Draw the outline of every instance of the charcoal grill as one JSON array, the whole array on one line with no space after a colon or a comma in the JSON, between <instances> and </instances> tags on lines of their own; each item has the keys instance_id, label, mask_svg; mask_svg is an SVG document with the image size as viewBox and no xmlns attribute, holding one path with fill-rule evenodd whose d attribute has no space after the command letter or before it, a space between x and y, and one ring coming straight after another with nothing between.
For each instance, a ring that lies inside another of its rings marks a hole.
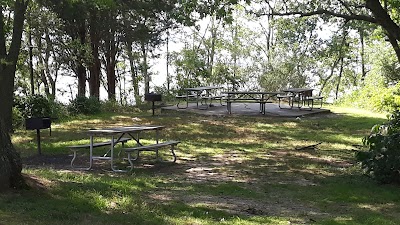
<instances>
[{"instance_id":1,"label":"charcoal grill","mask_svg":"<svg viewBox=\"0 0 400 225\"><path fill-rule=\"evenodd\" d=\"M149 94L145 94L145 101L151 101L152 103L152 114L154 117L155 107L155 102L158 101L162 101L162 96L161 94L153 93L147 93Z\"/></svg>"},{"instance_id":2,"label":"charcoal grill","mask_svg":"<svg viewBox=\"0 0 400 225\"><path fill-rule=\"evenodd\" d=\"M51 118L49 117L35 117L31 118L27 118L25 121L25 126L27 130L36 130L37 134L37 142L38 154L41 155L41 149L40 130L43 129L50 129L50 137L51 135Z\"/></svg>"}]
</instances>

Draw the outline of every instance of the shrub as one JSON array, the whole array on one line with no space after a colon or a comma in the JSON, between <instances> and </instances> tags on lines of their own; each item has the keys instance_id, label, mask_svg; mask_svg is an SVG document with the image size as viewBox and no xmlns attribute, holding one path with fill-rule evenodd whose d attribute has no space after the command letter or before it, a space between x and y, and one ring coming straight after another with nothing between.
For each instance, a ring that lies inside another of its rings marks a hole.
<instances>
[{"instance_id":1,"label":"shrub","mask_svg":"<svg viewBox=\"0 0 400 225\"><path fill-rule=\"evenodd\" d=\"M27 104L28 102L29 115L27 116L34 117L48 117L52 116L52 113L50 101L44 96L40 95L32 95L34 96L29 96L28 99Z\"/></svg>"},{"instance_id":2,"label":"shrub","mask_svg":"<svg viewBox=\"0 0 400 225\"><path fill-rule=\"evenodd\" d=\"M45 96L39 95L31 95L33 96L20 97L16 97L14 100L14 107L15 107L20 111L21 115L23 118L34 117L45 117L52 116L52 110L51 103Z\"/></svg>"},{"instance_id":3,"label":"shrub","mask_svg":"<svg viewBox=\"0 0 400 225\"><path fill-rule=\"evenodd\" d=\"M51 101L50 104L52 112L51 117L59 119L68 118L69 114L68 109L67 111L67 106L60 102L55 101Z\"/></svg>"},{"instance_id":4,"label":"shrub","mask_svg":"<svg viewBox=\"0 0 400 225\"><path fill-rule=\"evenodd\" d=\"M22 112L21 112L20 108L16 107L13 107L12 110L12 122L13 128L22 128L24 124L25 119Z\"/></svg>"},{"instance_id":5,"label":"shrub","mask_svg":"<svg viewBox=\"0 0 400 225\"><path fill-rule=\"evenodd\" d=\"M48 100L45 96L39 95L33 95L31 96L18 96L14 98L14 104L12 114L13 112L13 127L18 128L22 127L25 121L25 118L34 117L49 117L56 118L65 117L67 114L64 106L60 103L55 102L51 100Z\"/></svg>"},{"instance_id":6,"label":"shrub","mask_svg":"<svg viewBox=\"0 0 400 225\"><path fill-rule=\"evenodd\" d=\"M88 98L83 96L78 96L78 97L72 100L68 106L68 111L72 114L87 114L87 115L91 114L95 114L101 112L101 104L99 100L97 98L93 97Z\"/></svg>"},{"instance_id":7,"label":"shrub","mask_svg":"<svg viewBox=\"0 0 400 225\"><path fill-rule=\"evenodd\" d=\"M121 104L114 100L109 100L101 102L101 111L106 112L124 112L124 108Z\"/></svg>"},{"instance_id":8,"label":"shrub","mask_svg":"<svg viewBox=\"0 0 400 225\"><path fill-rule=\"evenodd\" d=\"M357 89L346 94L340 99L336 103L343 106L347 106L354 107L363 108L376 111L381 111L392 112L391 107L386 104L392 104L388 100L393 94L395 87L388 88L388 86L383 76L374 74L369 74L365 79L364 84Z\"/></svg>"},{"instance_id":9,"label":"shrub","mask_svg":"<svg viewBox=\"0 0 400 225\"><path fill-rule=\"evenodd\" d=\"M365 173L378 181L382 183L400 183L400 111L396 110L389 118L387 122L383 124L374 126L371 131L371 134L363 139L364 146L368 147L368 151L361 151L356 154L357 160L361 162L361 166L365 171Z\"/></svg>"}]
</instances>

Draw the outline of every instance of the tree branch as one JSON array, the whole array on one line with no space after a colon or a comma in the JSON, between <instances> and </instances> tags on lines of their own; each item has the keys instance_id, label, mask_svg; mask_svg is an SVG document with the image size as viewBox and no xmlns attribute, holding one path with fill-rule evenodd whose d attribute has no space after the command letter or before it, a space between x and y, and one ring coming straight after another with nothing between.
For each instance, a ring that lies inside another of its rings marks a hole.
<instances>
[{"instance_id":1,"label":"tree branch","mask_svg":"<svg viewBox=\"0 0 400 225\"><path fill-rule=\"evenodd\" d=\"M348 20L357 20L364 21L376 24L377 20L374 18L369 16L363 15L359 15L353 14L351 15L338 13L323 9L317 9L319 10L308 12L295 12L277 13L271 12L273 13L258 14L258 16L268 15L281 16L292 16L307 17L317 15L326 15L333 16L341 18Z\"/></svg>"}]
</instances>

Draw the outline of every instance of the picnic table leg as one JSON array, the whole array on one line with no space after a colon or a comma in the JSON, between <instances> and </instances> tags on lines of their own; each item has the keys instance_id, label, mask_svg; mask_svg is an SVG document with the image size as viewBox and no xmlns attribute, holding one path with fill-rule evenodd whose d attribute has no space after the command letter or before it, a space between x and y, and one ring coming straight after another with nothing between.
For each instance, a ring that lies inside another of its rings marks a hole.
<instances>
[{"instance_id":1,"label":"picnic table leg","mask_svg":"<svg viewBox=\"0 0 400 225\"><path fill-rule=\"evenodd\" d=\"M177 158L175 153L174 150L175 145L171 145L171 149L170 149L174 159L173 162L175 163Z\"/></svg>"},{"instance_id":2,"label":"picnic table leg","mask_svg":"<svg viewBox=\"0 0 400 225\"><path fill-rule=\"evenodd\" d=\"M110 158L111 170L115 172L125 172L129 171L127 170L116 169L114 165L114 148L115 144L114 140L114 136L112 136L111 139L111 146L110 153L111 151L110 156L111 156ZM130 162L129 162L130 164L132 163Z\"/></svg>"},{"instance_id":3,"label":"picnic table leg","mask_svg":"<svg viewBox=\"0 0 400 225\"><path fill-rule=\"evenodd\" d=\"M189 91L187 91L186 94L186 108L188 108L189 98Z\"/></svg>"},{"instance_id":4,"label":"picnic table leg","mask_svg":"<svg viewBox=\"0 0 400 225\"><path fill-rule=\"evenodd\" d=\"M128 161L130 165L130 170L128 171L132 171L134 166L132 161L131 154L129 151L128 156Z\"/></svg>"},{"instance_id":5,"label":"picnic table leg","mask_svg":"<svg viewBox=\"0 0 400 225\"><path fill-rule=\"evenodd\" d=\"M156 133L156 144L160 143L159 142L159 131L157 128ZM156 159L159 160L159 155L158 148L156 148Z\"/></svg>"},{"instance_id":6,"label":"picnic table leg","mask_svg":"<svg viewBox=\"0 0 400 225\"><path fill-rule=\"evenodd\" d=\"M266 103L264 102L260 102L260 113L264 115L265 115L265 113L266 109L265 111Z\"/></svg>"},{"instance_id":7,"label":"picnic table leg","mask_svg":"<svg viewBox=\"0 0 400 225\"><path fill-rule=\"evenodd\" d=\"M110 158L111 162L111 168L114 172L115 171L114 168L114 160L113 162L114 158L114 136L111 136L111 145L110 152L111 160Z\"/></svg>"},{"instance_id":8,"label":"picnic table leg","mask_svg":"<svg viewBox=\"0 0 400 225\"><path fill-rule=\"evenodd\" d=\"M89 166L88 170L90 170L92 168L93 162L93 146L94 142L93 139L93 135L90 135L90 153Z\"/></svg>"},{"instance_id":9,"label":"picnic table leg","mask_svg":"<svg viewBox=\"0 0 400 225\"><path fill-rule=\"evenodd\" d=\"M199 93L197 90L196 95L196 108L198 108L199 104Z\"/></svg>"}]
</instances>

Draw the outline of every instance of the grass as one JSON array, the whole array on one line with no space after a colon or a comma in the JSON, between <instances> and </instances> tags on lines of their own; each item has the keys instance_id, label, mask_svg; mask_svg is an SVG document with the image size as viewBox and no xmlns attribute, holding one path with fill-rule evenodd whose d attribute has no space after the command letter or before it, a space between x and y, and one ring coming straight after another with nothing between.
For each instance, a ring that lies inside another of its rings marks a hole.
<instances>
[{"instance_id":1,"label":"grass","mask_svg":"<svg viewBox=\"0 0 400 225\"><path fill-rule=\"evenodd\" d=\"M42 151L45 156L57 156L70 154L65 146L88 142L88 138L84 131L90 128L134 124L154 124L167 126L161 135L164 140L174 139L182 141L177 151L178 163L156 162L149 156L136 163L134 171L126 174L106 172L107 163L96 163L94 171L84 172L69 170L68 159L63 168L53 164L35 165L26 164L23 171L34 188L26 190L0 194L0 224L14 225L19 224L79 224L281 224L324 224L329 225L352 224L400 224L399 186L381 185L362 175L359 167L354 161L354 145L358 145L373 125L385 121L384 115L341 108L332 108L334 114L318 117L303 118L299 120L291 118L249 117L232 116L224 117L212 117L173 113L152 117L149 112L126 114L104 114L88 117L84 116L54 125L51 137L42 131ZM25 159L35 157L36 151L35 132L19 130L13 135L13 143ZM295 150L299 147L320 143L317 150ZM156 137L149 134L144 141L151 142Z\"/></svg>"}]
</instances>

